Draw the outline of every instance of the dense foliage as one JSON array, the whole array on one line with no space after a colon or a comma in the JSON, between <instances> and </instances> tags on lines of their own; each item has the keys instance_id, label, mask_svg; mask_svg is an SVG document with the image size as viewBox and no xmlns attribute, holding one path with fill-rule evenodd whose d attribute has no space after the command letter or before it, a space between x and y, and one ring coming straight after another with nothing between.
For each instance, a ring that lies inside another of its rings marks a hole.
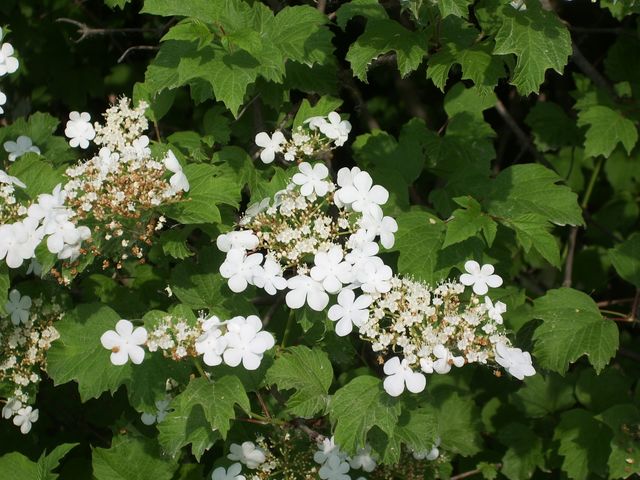
<instances>
[{"instance_id":1,"label":"dense foliage","mask_svg":"<svg viewBox=\"0 0 640 480\"><path fill-rule=\"evenodd\" d=\"M640 473L640 232L640 3L636 0L398 0L305 1L199 0L1 0L0 17L0 477L13 479L180 480L310 479L537 478L626 478Z\"/></svg>"}]
</instances>

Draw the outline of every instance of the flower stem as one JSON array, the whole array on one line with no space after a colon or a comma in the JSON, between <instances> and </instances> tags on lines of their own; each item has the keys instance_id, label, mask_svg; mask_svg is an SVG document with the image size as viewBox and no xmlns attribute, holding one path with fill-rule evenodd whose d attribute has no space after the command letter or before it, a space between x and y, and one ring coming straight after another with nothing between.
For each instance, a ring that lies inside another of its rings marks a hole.
<instances>
[{"instance_id":1,"label":"flower stem","mask_svg":"<svg viewBox=\"0 0 640 480\"><path fill-rule=\"evenodd\" d=\"M286 343L293 325L294 317L294 310L292 309L291 308L285 329L280 347L285 348L286 347Z\"/></svg>"}]
</instances>

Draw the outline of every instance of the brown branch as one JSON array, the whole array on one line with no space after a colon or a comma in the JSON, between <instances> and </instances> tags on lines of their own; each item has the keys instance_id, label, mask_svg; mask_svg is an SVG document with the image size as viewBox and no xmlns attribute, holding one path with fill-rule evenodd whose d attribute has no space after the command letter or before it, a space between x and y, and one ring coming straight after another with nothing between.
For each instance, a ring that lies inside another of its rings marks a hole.
<instances>
[{"instance_id":1,"label":"brown branch","mask_svg":"<svg viewBox=\"0 0 640 480\"><path fill-rule=\"evenodd\" d=\"M123 62L126 57L132 52L138 50L153 50L151 51L159 50L159 46L144 45L140 45L138 46L134 46L127 48L119 58L118 57L117 63L119 63Z\"/></svg>"},{"instance_id":2,"label":"brown branch","mask_svg":"<svg viewBox=\"0 0 640 480\"><path fill-rule=\"evenodd\" d=\"M640 288L636 288L636 292L631 309L630 316L630 318L632 322L637 320L638 318L638 309L640 306Z\"/></svg>"},{"instance_id":3,"label":"brown branch","mask_svg":"<svg viewBox=\"0 0 640 480\"><path fill-rule=\"evenodd\" d=\"M302 419L296 419L291 422L291 424L307 434L309 438L319 443L323 441L326 437L318 432L312 429L305 424Z\"/></svg>"},{"instance_id":4,"label":"brown branch","mask_svg":"<svg viewBox=\"0 0 640 480\"><path fill-rule=\"evenodd\" d=\"M348 91L356 105L355 110L365 122L370 130L380 129L380 125L374 117L370 113L362 95L356 83L353 78L353 73L349 70L344 70L340 75L342 82L344 88Z\"/></svg>"},{"instance_id":5,"label":"brown branch","mask_svg":"<svg viewBox=\"0 0 640 480\"><path fill-rule=\"evenodd\" d=\"M630 298L618 299L617 299L601 301L595 304L599 307L606 307L611 305L615 305L627 303L630 303L634 301L635 297Z\"/></svg>"},{"instance_id":6,"label":"brown branch","mask_svg":"<svg viewBox=\"0 0 640 480\"><path fill-rule=\"evenodd\" d=\"M455 475L450 477L450 480L461 480L468 477L481 473L481 469L477 468L472 470ZM501 468L502 464L498 463L494 465L497 469Z\"/></svg>"},{"instance_id":7,"label":"brown branch","mask_svg":"<svg viewBox=\"0 0 640 480\"><path fill-rule=\"evenodd\" d=\"M326 0L317 0L317 10L323 13L325 13L327 2Z\"/></svg>"},{"instance_id":8,"label":"brown branch","mask_svg":"<svg viewBox=\"0 0 640 480\"><path fill-rule=\"evenodd\" d=\"M65 23L73 25L78 28L77 32L79 36L75 41L75 43L79 43L84 40L92 36L109 35L119 33L135 33L156 32L156 29L138 28L93 28L82 22L67 18L62 17L55 20L58 23Z\"/></svg>"},{"instance_id":9,"label":"brown branch","mask_svg":"<svg viewBox=\"0 0 640 480\"><path fill-rule=\"evenodd\" d=\"M572 281L572 275L574 260L576 245L577 235L578 231L578 227L572 227L569 237L568 251L566 259L564 276L563 285L565 287L571 287Z\"/></svg>"},{"instance_id":10,"label":"brown branch","mask_svg":"<svg viewBox=\"0 0 640 480\"><path fill-rule=\"evenodd\" d=\"M498 99L495 108L509 128L510 128L524 148L526 148L535 158L541 164L554 171L556 170L551 163L547 161L541 153L536 149L528 135L523 131L507 109L501 100Z\"/></svg>"},{"instance_id":11,"label":"brown branch","mask_svg":"<svg viewBox=\"0 0 640 480\"><path fill-rule=\"evenodd\" d=\"M572 58L574 62L583 73L592 80L595 85L609 93L613 98L617 98L617 95L613 87L587 59L580 50L575 42L572 42L573 53Z\"/></svg>"}]
</instances>

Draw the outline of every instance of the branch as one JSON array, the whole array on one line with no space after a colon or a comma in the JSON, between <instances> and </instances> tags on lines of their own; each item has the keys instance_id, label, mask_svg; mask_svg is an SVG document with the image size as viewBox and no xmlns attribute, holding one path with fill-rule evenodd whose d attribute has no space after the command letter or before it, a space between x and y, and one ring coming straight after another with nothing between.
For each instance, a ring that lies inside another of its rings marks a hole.
<instances>
[{"instance_id":1,"label":"branch","mask_svg":"<svg viewBox=\"0 0 640 480\"><path fill-rule=\"evenodd\" d=\"M572 227L569 238L568 249L566 260L563 284L564 287L571 287L572 281L572 274L575 252L577 235L578 231L578 227Z\"/></svg>"},{"instance_id":2,"label":"branch","mask_svg":"<svg viewBox=\"0 0 640 480\"><path fill-rule=\"evenodd\" d=\"M118 57L117 63L121 63L132 51L141 50L159 50L159 46L142 45L138 45L140 46L134 46L127 48L119 58Z\"/></svg>"},{"instance_id":3,"label":"branch","mask_svg":"<svg viewBox=\"0 0 640 480\"><path fill-rule=\"evenodd\" d=\"M451 477L450 476L450 480L461 480L468 477L481 473L481 469L477 468L472 470L455 475ZM498 463L494 465L497 469L501 468L502 464Z\"/></svg>"},{"instance_id":4,"label":"branch","mask_svg":"<svg viewBox=\"0 0 640 480\"><path fill-rule=\"evenodd\" d=\"M55 20L58 23L67 23L77 27L79 36L75 41L75 43L79 43L87 38L92 36L107 35L118 33L134 33L155 32L155 29L139 28L93 28L84 23L71 19L62 17Z\"/></svg>"},{"instance_id":5,"label":"branch","mask_svg":"<svg viewBox=\"0 0 640 480\"><path fill-rule=\"evenodd\" d=\"M574 62L583 73L592 80L595 85L609 93L613 98L617 98L617 94L612 86L586 58L580 50L575 42L572 42L573 53L572 58Z\"/></svg>"}]
</instances>

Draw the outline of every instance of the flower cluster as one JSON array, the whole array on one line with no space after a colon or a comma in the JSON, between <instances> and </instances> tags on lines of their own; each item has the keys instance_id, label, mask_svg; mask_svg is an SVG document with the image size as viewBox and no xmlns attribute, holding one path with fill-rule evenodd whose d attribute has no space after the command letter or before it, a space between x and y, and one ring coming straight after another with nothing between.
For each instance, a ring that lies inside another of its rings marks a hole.
<instances>
[{"instance_id":1,"label":"flower cluster","mask_svg":"<svg viewBox=\"0 0 640 480\"><path fill-rule=\"evenodd\" d=\"M217 247L227 255L219 270L233 292L242 292L250 285L255 285L271 295L286 289L286 304L293 310L307 305L316 312L326 310L332 294L338 298L327 312L337 334L343 337L356 329L361 337L371 343L374 351L389 354L384 369L386 376L384 388L392 396L400 395L405 389L415 393L423 391L426 385L426 374L443 374L469 363L498 364L519 379L535 374L529 354L511 346L502 319L507 307L485 295L490 288L500 287L502 280L490 265L480 266L476 261L468 261L459 281L446 281L433 288L427 284L396 276L378 255L380 246L391 249L398 226L394 219L383 214L382 207L390 196L382 186L374 185L371 176L357 167L340 169L335 184L329 177L328 169L321 162L313 165L303 162L285 190L278 192L272 201L267 199L249 208L239 223L239 230L219 235Z\"/></svg>"},{"instance_id":2,"label":"flower cluster","mask_svg":"<svg viewBox=\"0 0 640 480\"><path fill-rule=\"evenodd\" d=\"M124 98L105 113L105 126L90 126L88 113L72 112L65 132L71 139L71 144L86 148L90 139L101 148L98 154L67 169L65 173L69 180L65 185L57 185L51 194L42 194L28 206L16 201L15 187L26 187L20 180L0 170L0 196L6 200L0 208L0 260L4 259L10 268L19 268L25 260L34 258L36 246L45 241L49 252L54 253L73 276L81 254L104 257L103 268L109 267L112 260L119 269L122 261L132 258L142 262L145 250L150 245L153 234L163 226L165 219L157 214L157 207L181 200L183 193L189 190L189 183L175 155L170 151L159 161L152 157L148 138L141 133L149 126L143 114L147 106L143 101L135 110L130 108L128 99ZM26 149L26 140L19 137L12 155ZM61 283L69 283L69 278L54 268L53 273Z\"/></svg>"},{"instance_id":3,"label":"flower cluster","mask_svg":"<svg viewBox=\"0 0 640 480\"><path fill-rule=\"evenodd\" d=\"M0 27L0 77L16 72L19 66L19 61L15 58L13 46L7 42L2 43L3 36L3 32ZM0 90L0 114L4 113L3 107L7 101L6 95Z\"/></svg>"},{"instance_id":4,"label":"flower cluster","mask_svg":"<svg viewBox=\"0 0 640 480\"><path fill-rule=\"evenodd\" d=\"M1 413L5 419L13 418L13 422L26 434L38 417L38 411L27 405L35 396L42 372L46 370L46 352L59 336L54 324L63 314L61 307L55 303L45 304L41 298L33 300L29 297L22 295L16 290L12 290L9 296L9 300L5 306L8 316L0 319L0 385L3 391L11 392Z\"/></svg>"},{"instance_id":5,"label":"flower cluster","mask_svg":"<svg viewBox=\"0 0 640 480\"><path fill-rule=\"evenodd\" d=\"M224 362L228 366L235 367L241 364L248 370L256 370L261 363L264 353L275 345L275 341L271 333L262 330L262 322L257 316L251 315L247 317L237 316L222 322L217 316L201 317L194 323L174 315L165 315L149 333L144 327L134 328L131 322L123 319L116 324L115 329L105 332L100 340L104 348L111 350L111 362L115 365L123 365L130 359L135 365L143 362L145 354L143 344L151 352L162 351L165 356L174 360L178 360L188 357L202 357L204 363L209 366L217 366Z\"/></svg>"},{"instance_id":6,"label":"flower cluster","mask_svg":"<svg viewBox=\"0 0 640 480\"><path fill-rule=\"evenodd\" d=\"M361 470L367 473L373 472L377 468L376 456L372 452L369 444L358 450L354 456L349 456L344 452L340 448L335 442L333 437L318 441L318 449L314 454L314 461L320 465L318 473L320 479L327 480L351 480L350 470ZM355 477L359 480L363 480L363 477Z\"/></svg>"},{"instance_id":7,"label":"flower cluster","mask_svg":"<svg viewBox=\"0 0 640 480\"><path fill-rule=\"evenodd\" d=\"M331 112L326 117L318 116L307 119L302 126L298 126L291 134L291 139L287 140L281 131L276 130L271 136L265 132L258 133L255 138L256 145L261 148L260 159L266 164L272 163L278 154L282 154L283 159L289 163L295 160L316 157L336 147L342 146L347 140L352 127L348 120L342 120L338 112Z\"/></svg>"}]
</instances>

